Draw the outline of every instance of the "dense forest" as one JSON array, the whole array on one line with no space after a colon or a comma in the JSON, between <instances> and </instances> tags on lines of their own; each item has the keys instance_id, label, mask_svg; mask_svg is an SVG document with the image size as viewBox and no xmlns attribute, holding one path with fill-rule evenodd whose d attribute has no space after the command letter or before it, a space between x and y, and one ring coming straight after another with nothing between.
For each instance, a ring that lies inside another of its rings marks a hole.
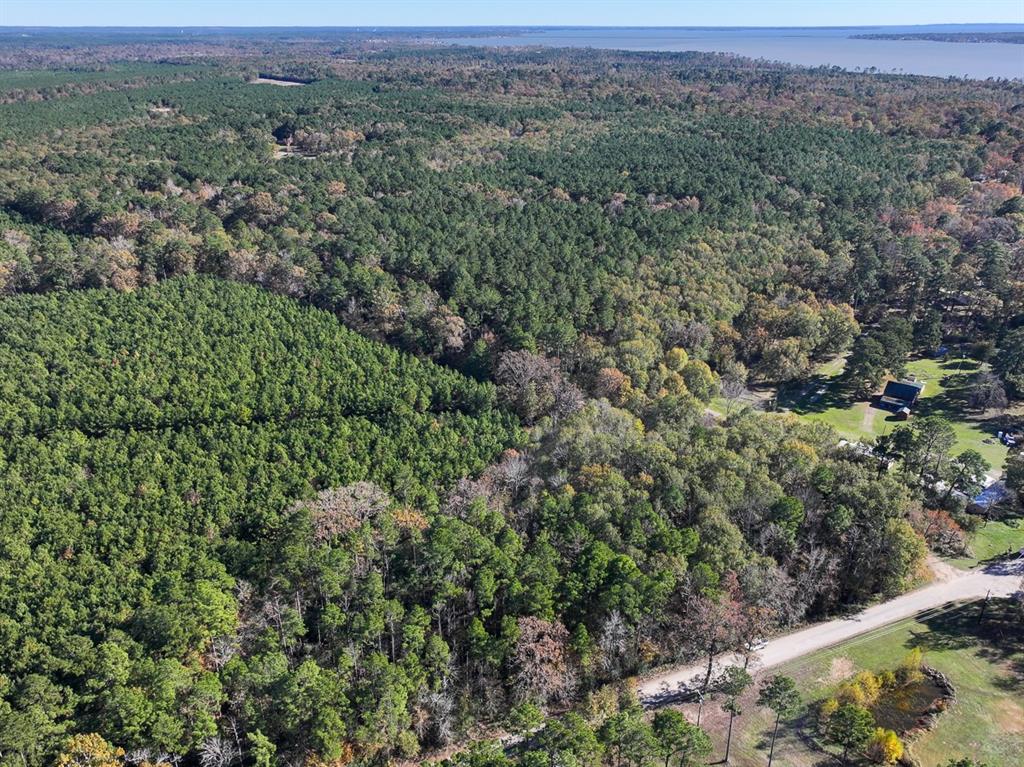
<instances>
[{"instance_id":1,"label":"dense forest","mask_svg":"<svg viewBox=\"0 0 1024 767\"><path fill-rule=\"evenodd\" d=\"M0 290L25 291L108 285L122 290L194 270L251 281L333 310L352 327L484 377L501 348L526 348L571 360L580 373L615 367L637 388L650 390L659 356L678 344L730 377L778 382L805 375L813 361L847 349L861 326L897 311L926 339L938 312L948 334L1002 341L1022 302L1016 233L1021 209L1019 85L956 84L964 98L948 97L927 80L916 92L905 79L781 71L749 72L654 55L612 57L607 70L569 58L521 54L501 70L478 53L375 54L364 65L338 64L346 75L295 88L255 85L194 64L154 75L146 63L135 77L123 68L70 82L69 93L15 72L0 110L4 142ZM787 94L807 87L822 105L794 104Z\"/></svg>"},{"instance_id":2,"label":"dense forest","mask_svg":"<svg viewBox=\"0 0 1024 767\"><path fill-rule=\"evenodd\" d=\"M427 527L426 514L437 509L439 492L467 473L478 472L518 438L513 422L494 409L494 389L359 338L328 315L256 289L188 278L126 295L92 291L3 302L4 445L2 450L3 558L0 594L5 704L0 709L3 756L35 762L48 755L72 722L80 722L121 744L183 754L214 733L225 694L211 653L234 654L241 610L288 633L303 614L292 615L288 580L305 578L274 563L292 547L321 545L319 567L330 567L338 587L364 570L372 549ZM320 630L348 635L353 616L335 607ZM318 568L296 549L289 567ZM359 537L370 547L359 554L351 546ZM260 625L252 639L264 642Z\"/></svg>"},{"instance_id":3,"label":"dense forest","mask_svg":"<svg viewBox=\"0 0 1024 767\"><path fill-rule=\"evenodd\" d=\"M323 312L231 283L181 278L128 293L99 290L9 299L3 305L4 416L2 631L5 684L0 740L5 756L34 764L53 754L71 730L93 732L148 759L215 748L235 754L266 741L287 761L303 755L372 760L448 743L477 718L499 717L524 700L553 706L650 663L753 638L769 624L790 624L852 600L899 589L923 555L922 544L905 519L912 505L907 489L837 446L826 428L746 414L724 429L706 422L700 403L688 393L663 396L636 415L608 404L555 393L543 436L526 455L509 417L494 410L494 389L362 340ZM723 624L704 638L693 629L717 621ZM539 385L530 400L546 401Z\"/></svg>"},{"instance_id":4,"label":"dense forest","mask_svg":"<svg viewBox=\"0 0 1024 767\"><path fill-rule=\"evenodd\" d=\"M652 744L704 737L665 713L647 724L623 680L664 663L753 650L764 635L902 590L919 576L937 514L966 526L977 520L935 482L971 487L937 420L919 419L870 453L795 415L715 410L714 398L751 386L801 381L821 362L849 352L850 386L869 391L912 356L957 343L991 366L985 391L1004 404L1024 398L1024 87L1018 82L978 82L798 69L704 54L455 49L400 36L386 45L361 35L196 37L79 32L67 39L0 40L0 765L345 765L429 758L496 729L532 731L550 715L524 765L670 763ZM457 758L466 764L509 764L499 748L479 745ZM626 736L647 738L647 757L623 757ZM1024 461L1011 458L1006 479L1024 494Z\"/></svg>"}]
</instances>

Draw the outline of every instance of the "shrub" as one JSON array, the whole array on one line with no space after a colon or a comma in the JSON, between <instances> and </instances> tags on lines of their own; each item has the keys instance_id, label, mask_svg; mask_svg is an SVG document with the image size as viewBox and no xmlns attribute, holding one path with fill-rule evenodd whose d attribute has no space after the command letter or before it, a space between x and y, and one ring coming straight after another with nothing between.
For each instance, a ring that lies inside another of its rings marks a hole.
<instances>
[{"instance_id":1,"label":"shrub","mask_svg":"<svg viewBox=\"0 0 1024 767\"><path fill-rule=\"evenodd\" d=\"M866 670L857 674L853 680L843 685L840 689L837 696L841 702L854 704L860 706L869 706L877 701L883 685L879 677L872 672Z\"/></svg>"},{"instance_id":2,"label":"shrub","mask_svg":"<svg viewBox=\"0 0 1024 767\"><path fill-rule=\"evenodd\" d=\"M894 764L902 758L904 751L904 745L894 731L877 727L867 747L867 754L872 761L881 764Z\"/></svg>"},{"instance_id":3,"label":"shrub","mask_svg":"<svg viewBox=\"0 0 1024 767\"><path fill-rule=\"evenodd\" d=\"M835 697L827 699L820 704L818 711L818 721L819 727L823 729L827 728L828 723L832 716L839 708L839 702Z\"/></svg>"},{"instance_id":4,"label":"shrub","mask_svg":"<svg viewBox=\"0 0 1024 767\"><path fill-rule=\"evenodd\" d=\"M896 677L901 684L906 685L920 682L923 678L922 668L923 662L923 654L920 648L914 648L901 662L896 671Z\"/></svg>"}]
</instances>

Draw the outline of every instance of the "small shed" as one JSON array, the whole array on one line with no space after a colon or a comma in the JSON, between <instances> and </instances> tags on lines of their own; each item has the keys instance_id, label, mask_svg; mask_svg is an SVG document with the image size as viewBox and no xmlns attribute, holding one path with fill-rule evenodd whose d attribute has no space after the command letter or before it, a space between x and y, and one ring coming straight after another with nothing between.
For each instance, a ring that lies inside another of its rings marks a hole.
<instances>
[{"instance_id":1,"label":"small shed","mask_svg":"<svg viewBox=\"0 0 1024 767\"><path fill-rule=\"evenodd\" d=\"M909 410L915 405L925 386L924 382L918 381L889 381L886 386L880 398L880 403L893 409L898 412L905 408Z\"/></svg>"}]
</instances>

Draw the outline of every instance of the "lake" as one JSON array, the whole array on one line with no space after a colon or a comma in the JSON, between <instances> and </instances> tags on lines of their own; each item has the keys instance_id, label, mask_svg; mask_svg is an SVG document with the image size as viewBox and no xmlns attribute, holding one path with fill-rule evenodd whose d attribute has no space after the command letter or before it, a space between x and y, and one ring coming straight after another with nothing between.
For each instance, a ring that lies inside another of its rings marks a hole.
<instances>
[{"instance_id":1,"label":"lake","mask_svg":"<svg viewBox=\"0 0 1024 767\"><path fill-rule=\"evenodd\" d=\"M478 35L446 38L445 42L463 45L581 47L638 51L694 51L731 53L747 57L807 66L838 66L848 70L875 68L880 71L922 75L968 77L982 79L993 77L1024 79L1024 44L945 42L923 40L893 40L859 39L851 35L881 33L982 31L984 27L972 25L933 27L769 28L732 29L692 28L545 28L488 32ZM992 31L1024 31L1024 25L1000 25L991 27Z\"/></svg>"}]
</instances>

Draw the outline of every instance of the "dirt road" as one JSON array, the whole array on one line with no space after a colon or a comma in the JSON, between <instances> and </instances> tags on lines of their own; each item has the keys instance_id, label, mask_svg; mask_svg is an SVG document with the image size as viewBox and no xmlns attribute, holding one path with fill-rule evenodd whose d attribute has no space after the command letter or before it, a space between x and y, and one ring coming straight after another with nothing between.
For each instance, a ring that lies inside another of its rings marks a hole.
<instances>
[{"instance_id":1,"label":"dirt road","mask_svg":"<svg viewBox=\"0 0 1024 767\"><path fill-rule=\"evenodd\" d=\"M751 665L751 670L761 670L780 665L804 655L834 645L861 634L947 603L984 597L989 593L994 597L1008 596L1017 590L1024 575L1024 558L1011 562L998 563L970 571L943 570L940 581L864 610L859 613L812 626L768 641L761 647ZM673 668L639 681L638 694L644 705L653 708L673 701L702 681L706 672L706 662ZM716 671L730 665L742 664L741 656L727 655L715 660Z\"/></svg>"}]
</instances>

